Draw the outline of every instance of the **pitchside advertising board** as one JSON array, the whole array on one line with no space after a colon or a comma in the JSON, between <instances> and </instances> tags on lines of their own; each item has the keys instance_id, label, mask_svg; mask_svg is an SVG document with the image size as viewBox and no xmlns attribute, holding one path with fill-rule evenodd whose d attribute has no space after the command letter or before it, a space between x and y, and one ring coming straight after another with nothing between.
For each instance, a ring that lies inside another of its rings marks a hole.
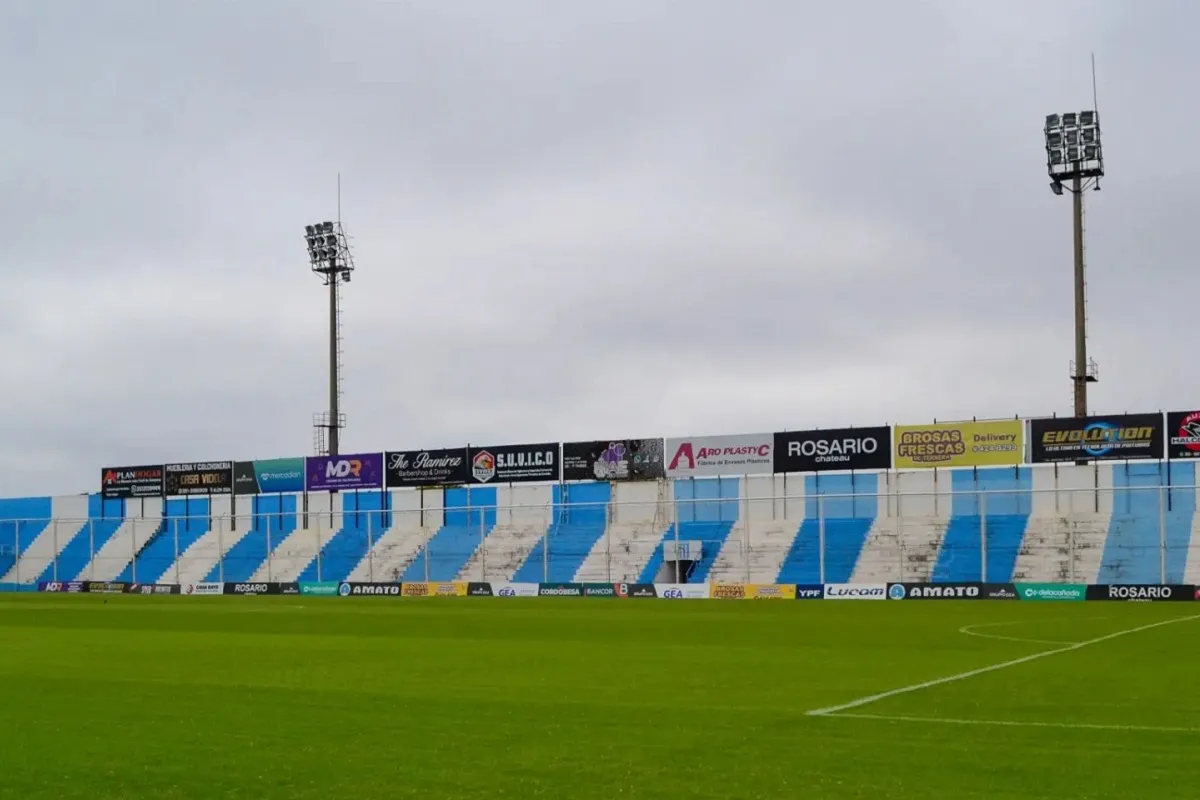
<instances>
[{"instance_id":1,"label":"pitchside advertising board","mask_svg":"<svg viewBox=\"0 0 1200 800\"><path fill-rule=\"evenodd\" d=\"M1193 601L1197 599L1197 587L1193 585L1111 584L1113 585L1089 585L1086 590L1085 599L1090 601L1097 600L1147 602L1180 601Z\"/></svg>"},{"instance_id":2,"label":"pitchside advertising board","mask_svg":"<svg viewBox=\"0 0 1200 800\"><path fill-rule=\"evenodd\" d=\"M233 471L234 493L240 495L304 492L305 486L305 461L303 457L294 457L235 462Z\"/></svg>"},{"instance_id":3,"label":"pitchside advertising board","mask_svg":"<svg viewBox=\"0 0 1200 800\"><path fill-rule=\"evenodd\" d=\"M1099 417L1034 419L1030 421L1030 461L1034 464L1086 460L1161 459L1164 451L1164 427L1162 414L1129 414Z\"/></svg>"},{"instance_id":4,"label":"pitchside advertising board","mask_svg":"<svg viewBox=\"0 0 1200 800\"><path fill-rule=\"evenodd\" d=\"M815 472L833 470L886 470L892 466L892 446L891 429L885 425L876 427L784 432L774 434L774 473Z\"/></svg>"},{"instance_id":5,"label":"pitchside advertising board","mask_svg":"<svg viewBox=\"0 0 1200 800\"><path fill-rule=\"evenodd\" d=\"M478 483L556 482L560 480L559 443L541 443L533 444L507 445L494 447L468 447L469 482Z\"/></svg>"},{"instance_id":6,"label":"pitchside advertising board","mask_svg":"<svg viewBox=\"0 0 1200 800\"><path fill-rule=\"evenodd\" d=\"M999 421L975 421L921 425L896 425L894 468L901 469L1016 465L1022 462L1024 451L1024 422L1015 419Z\"/></svg>"},{"instance_id":7,"label":"pitchside advertising board","mask_svg":"<svg viewBox=\"0 0 1200 800\"><path fill-rule=\"evenodd\" d=\"M387 488L445 486L460 486L469 482L468 453L467 448L406 451L390 451L385 453L385 480Z\"/></svg>"},{"instance_id":8,"label":"pitchside advertising board","mask_svg":"<svg viewBox=\"0 0 1200 800\"><path fill-rule=\"evenodd\" d=\"M580 480L617 481L652 480L664 477L663 439L625 439L621 440L602 440L583 442L570 442L562 444L562 478L569 481Z\"/></svg>"},{"instance_id":9,"label":"pitchside advertising board","mask_svg":"<svg viewBox=\"0 0 1200 800\"><path fill-rule=\"evenodd\" d=\"M1167 423L1167 457L1173 459L1189 459L1200 458L1200 411L1184 411L1182 412L1169 412L1166 417Z\"/></svg>"},{"instance_id":10,"label":"pitchside advertising board","mask_svg":"<svg viewBox=\"0 0 1200 800\"><path fill-rule=\"evenodd\" d=\"M305 474L306 478L305 487L307 491L352 490L384 488L383 453L364 453L346 455L310 457L306 458Z\"/></svg>"},{"instance_id":11,"label":"pitchside advertising board","mask_svg":"<svg viewBox=\"0 0 1200 800\"><path fill-rule=\"evenodd\" d=\"M1008 583L888 583L887 597L892 600L1016 600L1018 596L1015 585Z\"/></svg>"},{"instance_id":12,"label":"pitchside advertising board","mask_svg":"<svg viewBox=\"0 0 1200 800\"><path fill-rule=\"evenodd\" d=\"M233 493L234 477L233 462L199 462L166 464L163 468L164 474L163 488L165 496L214 495L229 494Z\"/></svg>"},{"instance_id":13,"label":"pitchside advertising board","mask_svg":"<svg viewBox=\"0 0 1200 800\"><path fill-rule=\"evenodd\" d=\"M101 494L106 499L119 498L162 497L164 469L161 465L150 465L103 468L101 475Z\"/></svg>"},{"instance_id":14,"label":"pitchside advertising board","mask_svg":"<svg viewBox=\"0 0 1200 800\"><path fill-rule=\"evenodd\" d=\"M665 475L670 478L768 473L774 472L774 434L749 434L743 435L698 437L665 439L664 444L664 453L666 460Z\"/></svg>"}]
</instances>

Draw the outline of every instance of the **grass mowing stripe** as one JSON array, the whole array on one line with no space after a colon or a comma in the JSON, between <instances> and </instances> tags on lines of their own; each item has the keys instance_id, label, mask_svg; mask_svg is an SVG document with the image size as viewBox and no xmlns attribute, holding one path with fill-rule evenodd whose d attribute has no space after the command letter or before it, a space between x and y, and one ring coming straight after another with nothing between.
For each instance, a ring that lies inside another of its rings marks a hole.
<instances>
[{"instance_id":1,"label":"grass mowing stripe","mask_svg":"<svg viewBox=\"0 0 1200 800\"><path fill-rule=\"evenodd\" d=\"M885 715L833 712L821 716L835 718L959 725L1052 728L1115 731L1178 733L1189 733L1200 734L1200 728L1193 727L1160 726L1117 724L1032 721L945 718L901 715Z\"/></svg>"},{"instance_id":2,"label":"grass mowing stripe","mask_svg":"<svg viewBox=\"0 0 1200 800\"><path fill-rule=\"evenodd\" d=\"M1169 619L1131 628L1081 642L1041 652L976 669L859 698L843 704L807 711L807 716L828 716L842 711L867 705L881 700L967 679L973 677L1079 649L1115 639L1119 637L1175 623L1200 619L1200 614Z\"/></svg>"}]
</instances>

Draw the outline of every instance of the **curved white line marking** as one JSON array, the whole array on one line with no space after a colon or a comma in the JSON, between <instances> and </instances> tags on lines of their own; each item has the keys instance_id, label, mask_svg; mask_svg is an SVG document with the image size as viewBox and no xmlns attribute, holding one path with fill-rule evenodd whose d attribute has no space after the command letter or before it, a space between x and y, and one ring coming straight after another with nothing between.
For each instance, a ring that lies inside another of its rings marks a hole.
<instances>
[{"instance_id":1,"label":"curved white line marking","mask_svg":"<svg viewBox=\"0 0 1200 800\"><path fill-rule=\"evenodd\" d=\"M971 629L989 627L995 627L1020 624L1026 620L983 623L962 626L958 631L963 634L981 638L1026 643L1062 646L1078 644L1076 642L1038 639L1006 636L995 634L981 633Z\"/></svg>"}]
</instances>

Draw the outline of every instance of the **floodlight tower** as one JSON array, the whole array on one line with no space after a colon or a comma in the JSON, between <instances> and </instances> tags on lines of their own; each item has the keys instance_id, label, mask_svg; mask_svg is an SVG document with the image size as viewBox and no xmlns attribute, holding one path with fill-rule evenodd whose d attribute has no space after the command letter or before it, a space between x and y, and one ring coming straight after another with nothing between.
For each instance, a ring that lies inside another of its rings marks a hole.
<instances>
[{"instance_id":1,"label":"floodlight tower","mask_svg":"<svg viewBox=\"0 0 1200 800\"><path fill-rule=\"evenodd\" d=\"M339 283L350 283L354 265L347 238L339 217L338 222L326 221L305 226L305 235L312 272L321 277L323 284L329 287L329 410L314 415L314 448L317 455L337 455L339 451L339 432L345 425L345 415L340 413L341 383L341 343Z\"/></svg>"},{"instance_id":2,"label":"floodlight tower","mask_svg":"<svg viewBox=\"0 0 1200 800\"><path fill-rule=\"evenodd\" d=\"M1083 417L1088 415L1087 385L1098 380L1096 364L1086 356L1086 294L1084 244L1083 192L1089 189L1099 190L1104 171L1098 113L1095 109L1047 115L1044 128L1048 170L1052 191L1060 196L1065 188L1073 195L1075 359L1070 365L1074 394L1074 416Z\"/></svg>"}]
</instances>

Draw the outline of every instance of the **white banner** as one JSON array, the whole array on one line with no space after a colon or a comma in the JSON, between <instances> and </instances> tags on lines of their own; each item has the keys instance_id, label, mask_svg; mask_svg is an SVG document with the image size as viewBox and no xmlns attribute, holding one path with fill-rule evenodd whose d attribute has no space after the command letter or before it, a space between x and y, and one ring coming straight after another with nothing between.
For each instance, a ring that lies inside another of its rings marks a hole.
<instances>
[{"instance_id":1,"label":"white banner","mask_svg":"<svg viewBox=\"0 0 1200 800\"><path fill-rule=\"evenodd\" d=\"M685 584L655 583L654 587L658 598L663 599L709 599L709 584Z\"/></svg>"},{"instance_id":2,"label":"white banner","mask_svg":"<svg viewBox=\"0 0 1200 800\"><path fill-rule=\"evenodd\" d=\"M886 600L887 588L886 584L824 584L824 598L835 600Z\"/></svg>"},{"instance_id":3,"label":"white banner","mask_svg":"<svg viewBox=\"0 0 1200 800\"><path fill-rule=\"evenodd\" d=\"M182 593L186 595L219 595L223 594L223 584L218 582L207 582L205 583L187 584L182 587Z\"/></svg>"},{"instance_id":4,"label":"white banner","mask_svg":"<svg viewBox=\"0 0 1200 800\"><path fill-rule=\"evenodd\" d=\"M492 584L494 596L501 597L537 597L539 588L538 583L497 583Z\"/></svg>"},{"instance_id":5,"label":"white banner","mask_svg":"<svg viewBox=\"0 0 1200 800\"><path fill-rule=\"evenodd\" d=\"M665 439L664 452L667 476L672 478L683 477L753 474L768 474L774 471L774 435L770 433Z\"/></svg>"}]
</instances>

